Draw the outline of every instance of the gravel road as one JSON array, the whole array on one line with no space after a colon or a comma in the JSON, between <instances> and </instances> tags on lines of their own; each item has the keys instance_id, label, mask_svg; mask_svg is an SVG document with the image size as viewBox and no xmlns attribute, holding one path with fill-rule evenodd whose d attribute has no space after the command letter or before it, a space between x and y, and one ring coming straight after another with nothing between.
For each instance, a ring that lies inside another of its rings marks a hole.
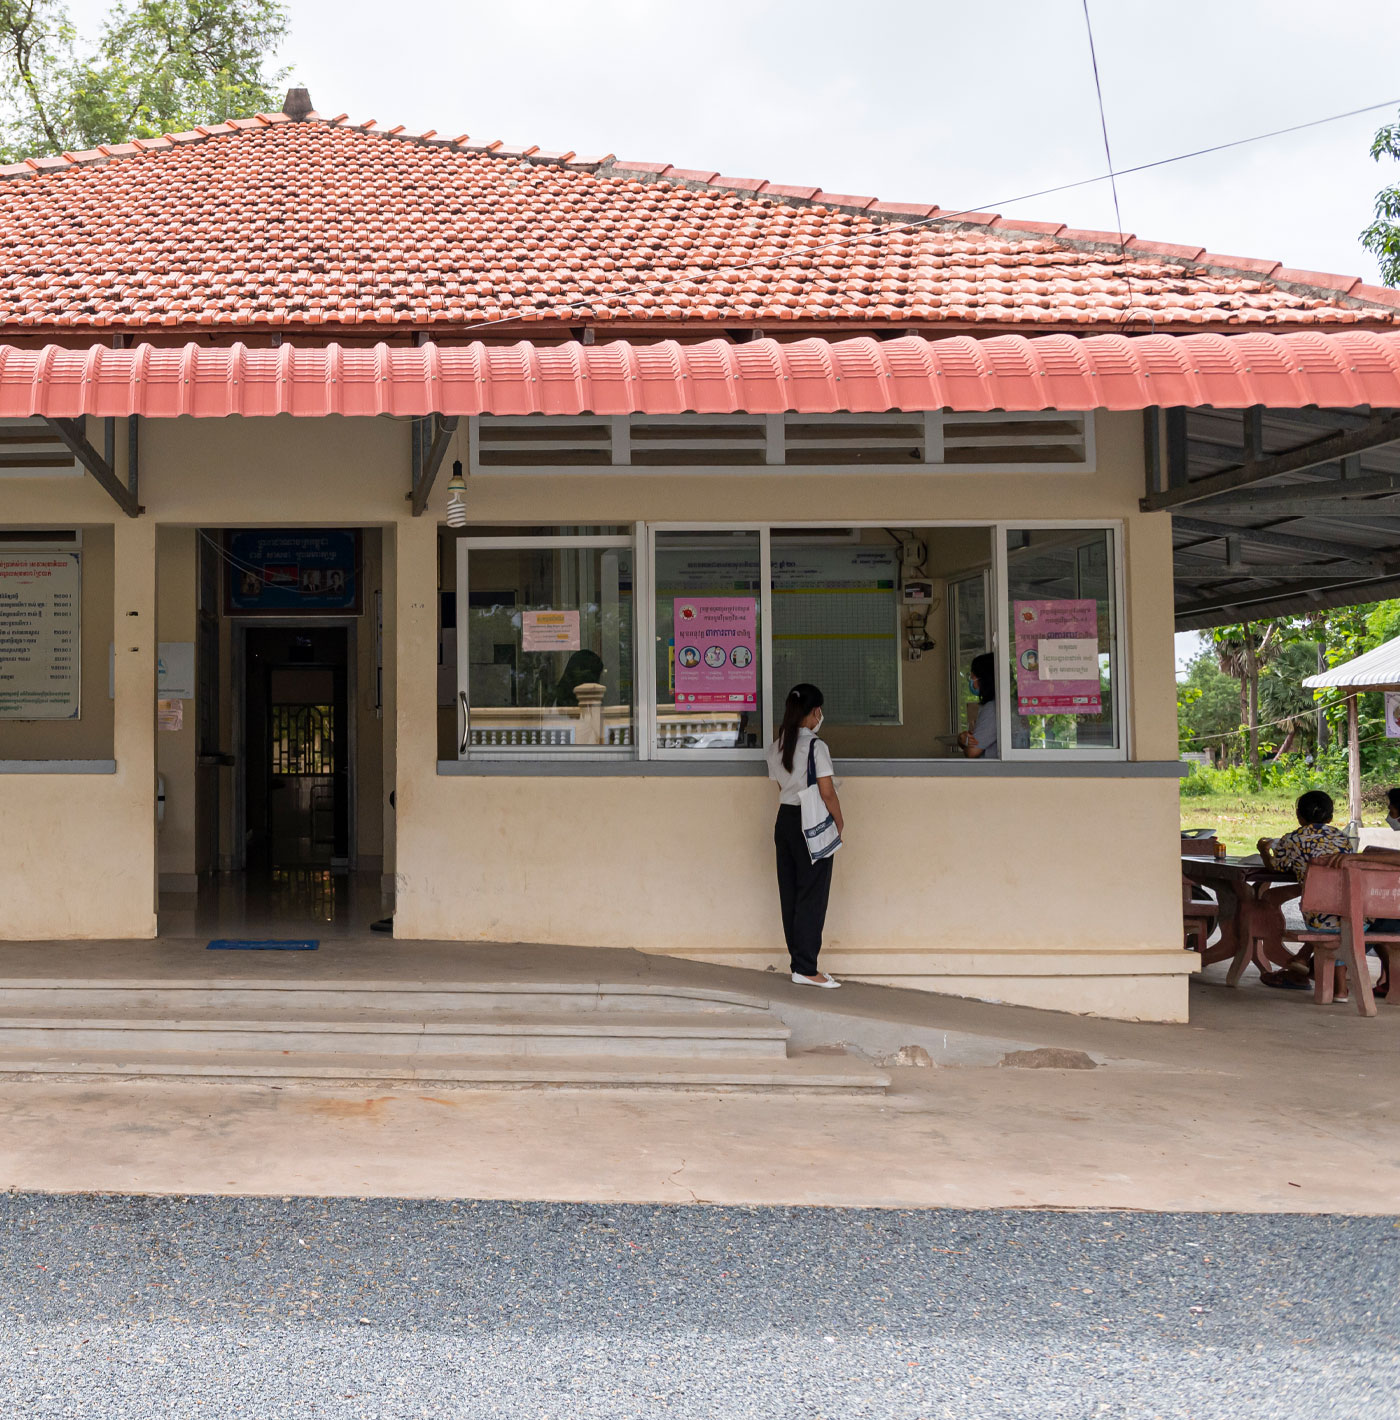
<instances>
[{"instance_id":1,"label":"gravel road","mask_svg":"<svg viewBox=\"0 0 1400 1420\"><path fill-rule=\"evenodd\" d=\"M0 1414L8 1418L354 1417L358 1420L685 1417L917 1420L1084 1417L1372 1420L1400 1414L1400 1221L1385 1218L855 1210L25 1195L0 1196Z\"/></svg>"}]
</instances>

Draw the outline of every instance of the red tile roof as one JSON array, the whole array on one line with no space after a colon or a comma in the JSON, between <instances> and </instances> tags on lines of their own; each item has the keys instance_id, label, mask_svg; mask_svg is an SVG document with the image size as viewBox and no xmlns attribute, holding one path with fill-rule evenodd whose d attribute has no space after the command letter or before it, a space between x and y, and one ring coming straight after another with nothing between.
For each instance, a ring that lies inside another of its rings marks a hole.
<instances>
[{"instance_id":1,"label":"red tile roof","mask_svg":"<svg viewBox=\"0 0 1400 1420\"><path fill-rule=\"evenodd\" d=\"M1258 260L986 213L967 213L671 167L383 127L277 114L236 120L186 133L0 167L0 335L90 338L94 330L242 335L254 328L353 339L346 327L408 327L451 339L505 321L494 337L515 339L523 321L540 340L591 324L661 336L722 327L971 329L985 334L1028 326L1083 330L1150 326L1155 329L1396 324L1400 292Z\"/></svg>"},{"instance_id":2,"label":"red tile roof","mask_svg":"<svg viewBox=\"0 0 1400 1420\"><path fill-rule=\"evenodd\" d=\"M1400 332L1351 331L1169 336L922 337L778 340L584 344L419 346L250 348L246 346L162 348L145 343L132 350L0 347L0 417L177 416L473 415L830 412L1139 409L1150 406L1400 407Z\"/></svg>"}]
</instances>

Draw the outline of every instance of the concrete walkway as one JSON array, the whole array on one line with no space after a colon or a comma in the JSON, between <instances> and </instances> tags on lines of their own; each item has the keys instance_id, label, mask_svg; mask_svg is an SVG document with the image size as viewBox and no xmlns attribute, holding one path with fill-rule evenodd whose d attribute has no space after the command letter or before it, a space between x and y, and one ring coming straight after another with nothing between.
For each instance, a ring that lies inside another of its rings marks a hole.
<instances>
[{"instance_id":1,"label":"concrete walkway","mask_svg":"<svg viewBox=\"0 0 1400 1420\"><path fill-rule=\"evenodd\" d=\"M1214 978L1193 984L1190 1026L1123 1024L858 985L820 994L776 976L619 952L393 943L365 936L310 955L218 953L221 978L314 971L365 980L437 974L574 979L597 977L702 981L765 995L805 1048L845 1043L882 1060L917 1045L936 1065L894 1067L892 1092L882 1099L595 1091L348 1089L284 1085L81 1084L18 1080L0 1085L0 1187L19 1190L538 1199L546 1200L978 1207L1090 1207L1222 1211L1386 1213L1400 1212L1400 1007L1363 1020L1350 1006L1314 1007L1306 994L1267 992L1251 977L1234 992ZM6 947L1 981L85 975L168 980L212 971L201 941L80 943ZM1042 1062L1093 1068L1016 1068Z\"/></svg>"}]
</instances>

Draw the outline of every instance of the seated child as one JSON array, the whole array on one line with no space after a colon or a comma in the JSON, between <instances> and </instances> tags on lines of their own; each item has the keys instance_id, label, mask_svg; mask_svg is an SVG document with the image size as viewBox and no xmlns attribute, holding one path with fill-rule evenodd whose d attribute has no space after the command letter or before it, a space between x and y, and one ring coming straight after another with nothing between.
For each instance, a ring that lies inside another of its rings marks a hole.
<instances>
[{"instance_id":1,"label":"seated child","mask_svg":"<svg viewBox=\"0 0 1400 1420\"><path fill-rule=\"evenodd\" d=\"M1393 830L1400 830L1400 787L1392 787L1387 792L1387 826Z\"/></svg>"},{"instance_id":2,"label":"seated child","mask_svg":"<svg viewBox=\"0 0 1400 1420\"><path fill-rule=\"evenodd\" d=\"M1330 795L1314 789L1300 796L1295 806L1299 827L1274 840L1259 839L1258 850L1265 866L1292 874L1300 884L1304 882L1309 865L1314 862L1332 860L1355 851L1345 833L1333 825L1334 805ZM1341 920L1336 914L1303 912L1305 926L1311 931L1340 932ZM1381 958L1382 972L1374 990L1377 996L1387 996L1389 980L1389 953L1384 947L1373 947ZM1297 988L1304 983L1286 971L1263 977L1266 985ZM1336 961L1335 1000L1347 1000L1345 965ZM1400 921L1381 919L1366 926L1382 932L1400 931Z\"/></svg>"}]
</instances>

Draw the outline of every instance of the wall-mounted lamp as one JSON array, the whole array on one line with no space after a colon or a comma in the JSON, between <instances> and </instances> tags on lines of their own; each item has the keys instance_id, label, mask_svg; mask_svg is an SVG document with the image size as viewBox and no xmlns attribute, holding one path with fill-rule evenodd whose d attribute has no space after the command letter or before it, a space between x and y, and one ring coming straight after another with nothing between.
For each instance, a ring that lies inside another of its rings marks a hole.
<instances>
[{"instance_id":1,"label":"wall-mounted lamp","mask_svg":"<svg viewBox=\"0 0 1400 1420\"><path fill-rule=\"evenodd\" d=\"M446 523L453 529L465 527L467 523L467 511L465 503L466 487L461 460L456 460L452 467L452 476L448 484L449 497L446 512Z\"/></svg>"}]
</instances>

